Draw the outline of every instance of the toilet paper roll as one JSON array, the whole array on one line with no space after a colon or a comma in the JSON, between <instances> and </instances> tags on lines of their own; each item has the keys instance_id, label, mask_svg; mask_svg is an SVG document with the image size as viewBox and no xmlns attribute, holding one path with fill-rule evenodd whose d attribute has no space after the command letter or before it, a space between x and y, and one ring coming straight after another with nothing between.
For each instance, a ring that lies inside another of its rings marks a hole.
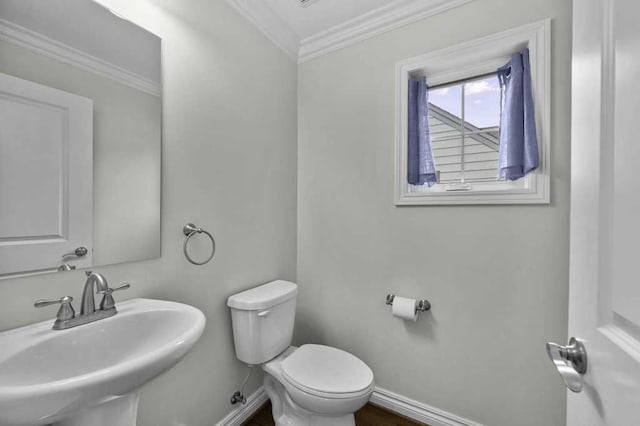
<instances>
[{"instance_id":1,"label":"toilet paper roll","mask_svg":"<svg viewBox=\"0 0 640 426\"><path fill-rule=\"evenodd\" d=\"M393 300L392 307L392 312L393 316L407 320L416 321L418 316L418 312L416 310L416 305L417 301L413 299L395 296Z\"/></svg>"}]
</instances>

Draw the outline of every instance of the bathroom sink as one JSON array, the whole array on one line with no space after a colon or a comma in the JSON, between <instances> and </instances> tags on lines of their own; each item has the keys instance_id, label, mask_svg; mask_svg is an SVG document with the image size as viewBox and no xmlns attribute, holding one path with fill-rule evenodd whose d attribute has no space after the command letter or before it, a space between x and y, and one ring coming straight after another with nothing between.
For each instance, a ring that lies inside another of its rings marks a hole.
<instances>
[{"instance_id":1,"label":"bathroom sink","mask_svg":"<svg viewBox=\"0 0 640 426\"><path fill-rule=\"evenodd\" d=\"M117 304L118 313L112 317L66 330L52 330L53 319L0 333L0 426L34 426L52 424L56 426L135 426L139 388L175 364L190 350L200 337L205 325L205 318L201 311L193 307L179 303L146 299L134 299Z\"/></svg>"}]
</instances>

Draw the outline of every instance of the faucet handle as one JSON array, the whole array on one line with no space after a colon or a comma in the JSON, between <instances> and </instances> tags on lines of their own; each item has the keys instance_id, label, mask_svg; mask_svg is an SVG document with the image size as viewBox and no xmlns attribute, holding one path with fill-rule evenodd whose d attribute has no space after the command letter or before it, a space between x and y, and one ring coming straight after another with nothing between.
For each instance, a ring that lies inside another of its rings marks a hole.
<instances>
[{"instance_id":1,"label":"faucet handle","mask_svg":"<svg viewBox=\"0 0 640 426\"><path fill-rule=\"evenodd\" d=\"M34 303L34 307L39 308L55 304L61 304L56 317L58 321L64 321L72 319L75 317L75 312L71 304L74 299L70 296L65 296L59 299L45 300L39 300Z\"/></svg>"},{"instance_id":2,"label":"faucet handle","mask_svg":"<svg viewBox=\"0 0 640 426\"><path fill-rule=\"evenodd\" d=\"M100 308L103 310L107 310L111 309L115 307L115 302L112 295L113 292L127 289L131 287L129 283L124 283L119 286L115 288L109 288L108 286L106 290L97 292L97 294L102 294L104 296L101 302Z\"/></svg>"},{"instance_id":3,"label":"faucet handle","mask_svg":"<svg viewBox=\"0 0 640 426\"><path fill-rule=\"evenodd\" d=\"M98 291L97 294L109 295L114 292L127 289L131 287L129 283L124 283L119 286L115 288L108 288L104 291Z\"/></svg>"}]
</instances>

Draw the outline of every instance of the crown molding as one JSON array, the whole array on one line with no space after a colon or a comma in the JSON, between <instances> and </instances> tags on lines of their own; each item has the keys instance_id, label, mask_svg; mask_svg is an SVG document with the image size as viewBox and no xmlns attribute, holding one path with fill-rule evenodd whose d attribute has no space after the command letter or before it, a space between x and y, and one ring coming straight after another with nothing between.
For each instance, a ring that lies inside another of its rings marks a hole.
<instances>
[{"instance_id":1,"label":"crown molding","mask_svg":"<svg viewBox=\"0 0 640 426\"><path fill-rule=\"evenodd\" d=\"M291 59L295 62L298 57L298 51L300 40L298 36L283 19L279 16L266 4L262 1L242 0L226 0L226 2L260 31L274 44L278 47Z\"/></svg>"},{"instance_id":2,"label":"crown molding","mask_svg":"<svg viewBox=\"0 0 640 426\"><path fill-rule=\"evenodd\" d=\"M0 19L0 40L4 41L77 67L90 72L155 96L161 96L161 84L124 68L79 50L41 34L4 19Z\"/></svg>"},{"instance_id":3,"label":"crown molding","mask_svg":"<svg viewBox=\"0 0 640 426\"><path fill-rule=\"evenodd\" d=\"M302 63L361 41L439 13L461 6L474 0L395 0L386 5L306 38L300 39L290 26L263 1L241 0L226 0L237 12L251 23L295 62Z\"/></svg>"},{"instance_id":4,"label":"crown molding","mask_svg":"<svg viewBox=\"0 0 640 426\"><path fill-rule=\"evenodd\" d=\"M463 5L474 0L396 0L384 6L328 29L310 37L301 40L299 51L298 62L301 63L353 44L417 21Z\"/></svg>"}]
</instances>

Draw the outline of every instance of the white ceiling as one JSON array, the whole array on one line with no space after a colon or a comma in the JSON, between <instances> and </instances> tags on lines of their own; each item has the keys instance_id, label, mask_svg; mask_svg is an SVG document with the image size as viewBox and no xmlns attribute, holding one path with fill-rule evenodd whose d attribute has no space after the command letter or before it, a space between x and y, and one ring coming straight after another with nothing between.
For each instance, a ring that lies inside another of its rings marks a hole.
<instances>
[{"instance_id":1,"label":"white ceiling","mask_svg":"<svg viewBox=\"0 0 640 426\"><path fill-rule=\"evenodd\" d=\"M233 7L294 60L298 62L303 62L396 28L465 4L474 0L313 0L305 6L301 5L299 0L225 0Z\"/></svg>"},{"instance_id":2,"label":"white ceiling","mask_svg":"<svg viewBox=\"0 0 640 426\"><path fill-rule=\"evenodd\" d=\"M301 39L307 38L341 23L359 16L390 3L395 3L388 0L316 0L303 7L298 0L262 0L270 6L274 12L282 18Z\"/></svg>"}]
</instances>

